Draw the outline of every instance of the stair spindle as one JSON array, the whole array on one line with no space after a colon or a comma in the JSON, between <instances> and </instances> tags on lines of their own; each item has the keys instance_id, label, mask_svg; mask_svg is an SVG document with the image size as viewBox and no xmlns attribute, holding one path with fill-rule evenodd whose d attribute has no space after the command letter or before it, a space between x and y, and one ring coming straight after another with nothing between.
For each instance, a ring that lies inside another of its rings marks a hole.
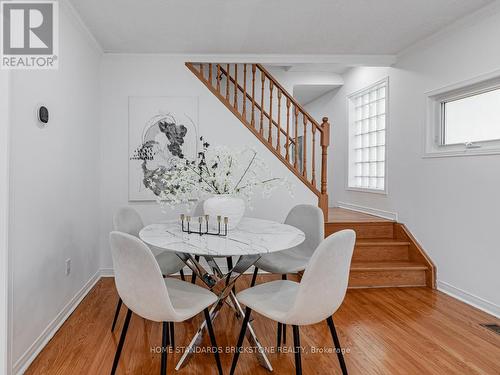
<instances>
[{"instance_id":1,"label":"stair spindle","mask_svg":"<svg viewBox=\"0 0 500 375\"><path fill-rule=\"evenodd\" d=\"M316 183L315 164L315 153L316 133L316 126L312 123L311 122L312 130L312 178L311 182L314 187L316 187Z\"/></svg>"},{"instance_id":2,"label":"stair spindle","mask_svg":"<svg viewBox=\"0 0 500 375\"><path fill-rule=\"evenodd\" d=\"M324 213L326 219L328 216L328 205L327 182L327 163L328 159L327 150L329 146L330 140L330 125L328 122L328 117L323 117L321 127L321 139L320 139L322 151L321 170L321 183L319 203L320 208L322 209Z\"/></svg>"},{"instance_id":3,"label":"stair spindle","mask_svg":"<svg viewBox=\"0 0 500 375\"><path fill-rule=\"evenodd\" d=\"M303 124L304 130L303 128L302 152L303 162L302 173L303 177L307 178L307 153L306 155L307 149L307 118L304 113L303 115Z\"/></svg>"},{"instance_id":4,"label":"stair spindle","mask_svg":"<svg viewBox=\"0 0 500 375\"><path fill-rule=\"evenodd\" d=\"M261 100L260 119L260 130L259 128L260 135L263 135L264 121L264 94L265 80L265 76L262 71L260 71L261 77Z\"/></svg>"},{"instance_id":5,"label":"stair spindle","mask_svg":"<svg viewBox=\"0 0 500 375\"><path fill-rule=\"evenodd\" d=\"M256 68L256 64L252 64L252 105L251 124L252 128L255 128L255 80Z\"/></svg>"},{"instance_id":6,"label":"stair spindle","mask_svg":"<svg viewBox=\"0 0 500 375\"><path fill-rule=\"evenodd\" d=\"M230 64L226 64L226 99L229 103L229 83L230 79L229 74L230 70Z\"/></svg>"},{"instance_id":7,"label":"stair spindle","mask_svg":"<svg viewBox=\"0 0 500 375\"><path fill-rule=\"evenodd\" d=\"M274 85L272 81L270 79L269 84L269 93L270 97L269 102L270 103L269 108L269 121L268 130L269 128L268 141L271 145L272 143L272 124L273 126L272 119L272 113L273 95L273 91Z\"/></svg>"},{"instance_id":8,"label":"stair spindle","mask_svg":"<svg viewBox=\"0 0 500 375\"><path fill-rule=\"evenodd\" d=\"M286 127L286 131L285 158L288 163L290 161L289 156L290 136L290 111L290 107L291 103L289 98L287 96L287 108Z\"/></svg>"},{"instance_id":9,"label":"stair spindle","mask_svg":"<svg viewBox=\"0 0 500 375\"><path fill-rule=\"evenodd\" d=\"M238 64L234 64L235 73L234 78L234 93L233 106L237 112L238 110Z\"/></svg>"},{"instance_id":10,"label":"stair spindle","mask_svg":"<svg viewBox=\"0 0 500 375\"><path fill-rule=\"evenodd\" d=\"M209 81L212 86L213 77L213 74L212 69L213 71L212 64L213 63L209 63L208 65L209 71Z\"/></svg>"},{"instance_id":11,"label":"stair spindle","mask_svg":"<svg viewBox=\"0 0 500 375\"><path fill-rule=\"evenodd\" d=\"M217 64L217 74L216 81L217 89L217 93L220 94L220 85L221 73L221 69L220 64Z\"/></svg>"},{"instance_id":12,"label":"stair spindle","mask_svg":"<svg viewBox=\"0 0 500 375\"><path fill-rule=\"evenodd\" d=\"M277 139L276 150L280 156L281 153L281 146L280 142L281 126L281 101L282 93L280 89L278 89L278 126L277 124L278 129L277 134Z\"/></svg>"},{"instance_id":13,"label":"stair spindle","mask_svg":"<svg viewBox=\"0 0 500 375\"><path fill-rule=\"evenodd\" d=\"M294 150L294 167L297 171L298 169L298 121L298 109L296 105L294 105L294 112L295 117L294 130L295 141Z\"/></svg>"},{"instance_id":14,"label":"stair spindle","mask_svg":"<svg viewBox=\"0 0 500 375\"><path fill-rule=\"evenodd\" d=\"M243 92L243 106L242 115L245 119L246 121L246 107L247 89L247 65L245 62L243 71L244 75Z\"/></svg>"}]
</instances>

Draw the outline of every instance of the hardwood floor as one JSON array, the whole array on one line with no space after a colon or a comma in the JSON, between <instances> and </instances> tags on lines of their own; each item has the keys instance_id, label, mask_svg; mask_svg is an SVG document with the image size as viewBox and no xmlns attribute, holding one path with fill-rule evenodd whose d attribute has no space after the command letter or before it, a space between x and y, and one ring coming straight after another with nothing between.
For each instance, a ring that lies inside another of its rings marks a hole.
<instances>
[{"instance_id":1,"label":"hardwood floor","mask_svg":"<svg viewBox=\"0 0 500 375\"><path fill-rule=\"evenodd\" d=\"M349 351L345 357L350 374L420 374L489 374L500 374L500 336L480 326L481 323L500 323L500 320L430 288L389 288L385 289L350 289L342 306L333 317L343 346ZM114 354L125 315L123 310L114 335L110 330L117 297L113 278L103 278L93 289L32 364L25 374L109 374ZM117 374L159 374L160 354L154 353L154 348L161 346L161 328L159 323L147 322L133 315ZM305 350L302 360L304 374L341 374L335 353L311 353L312 348L332 350L332 342L326 323L301 328L301 342ZM213 355L198 352L184 368L176 372L173 367L181 355L173 353L168 356L168 374L217 374ZM236 344L240 323L225 305L214 325L219 346L224 348ZM276 329L275 324L262 316L255 315L254 326L261 341L267 348L274 349ZM269 355L276 374L294 374L294 355L290 352ZM178 347L186 345L202 318L197 315L192 321L175 326L176 343ZM236 374L270 374L260 366L252 354L242 353ZM228 373L232 354L222 353L224 373ZM238 284L239 288L246 287L250 278L246 276ZM258 282L268 281L275 276L259 276ZM287 345L292 345L292 333L289 326ZM202 345L208 347L207 338Z\"/></svg>"}]
</instances>

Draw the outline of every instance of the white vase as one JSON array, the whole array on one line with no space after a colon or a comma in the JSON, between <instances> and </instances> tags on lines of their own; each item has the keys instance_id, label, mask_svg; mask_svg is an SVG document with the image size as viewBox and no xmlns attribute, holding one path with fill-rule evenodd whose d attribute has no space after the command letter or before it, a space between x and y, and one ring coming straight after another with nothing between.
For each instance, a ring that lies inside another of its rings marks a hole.
<instances>
[{"instance_id":1,"label":"white vase","mask_svg":"<svg viewBox=\"0 0 500 375\"><path fill-rule=\"evenodd\" d=\"M243 199L231 196L232 195L215 195L205 200L203 204L204 214L210 216L210 223L214 229L217 225L216 216L228 217L228 229L234 229L238 225L244 214L245 210L245 203Z\"/></svg>"}]
</instances>

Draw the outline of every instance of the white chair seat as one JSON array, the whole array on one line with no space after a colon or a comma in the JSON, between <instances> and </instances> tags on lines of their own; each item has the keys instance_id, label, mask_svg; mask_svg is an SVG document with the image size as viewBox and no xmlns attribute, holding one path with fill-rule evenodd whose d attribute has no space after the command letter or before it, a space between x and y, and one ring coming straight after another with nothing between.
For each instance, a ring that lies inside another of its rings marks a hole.
<instances>
[{"instance_id":1,"label":"white chair seat","mask_svg":"<svg viewBox=\"0 0 500 375\"><path fill-rule=\"evenodd\" d=\"M285 280L277 280L267 283L261 284L243 291L237 294L237 298L239 302L250 308L254 311L268 318L281 323L287 324L291 324L296 322L288 322L286 317L293 306L300 284L296 282Z\"/></svg>"},{"instance_id":2,"label":"white chair seat","mask_svg":"<svg viewBox=\"0 0 500 375\"><path fill-rule=\"evenodd\" d=\"M166 278L165 281L171 302L174 309L178 315L176 321L184 321L191 318L196 315L201 311L215 303L217 300L217 296L210 291L197 285L173 278Z\"/></svg>"},{"instance_id":3,"label":"white chair seat","mask_svg":"<svg viewBox=\"0 0 500 375\"><path fill-rule=\"evenodd\" d=\"M305 239L303 243L295 247L280 252L267 254L261 257L255 264L256 268L272 273L283 274L296 273L300 271L304 271L312 255L324 237L324 218L323 213L318 207L310 205L296 205L288 214L286 218L285 223L300 229L305 233Z\"/></svg>"},{"instance_id":4,"label":"white chair seat","mask_svg":"<svg viewBox=\"0 0 500 375\"><path fill-rule=\"evenodd\" d=\"M296 273L305 270L310 258L310 254L314 251L305 250L300 247L292 249L268 254L261 257L255 264L258 268L267 272L278 274Z\"/></svg>"},{"instance_id":5,"label":"white chair seat","mask_svg":"<svg viewBox=\"0 0 500 375\"><path fill-rule=\"evenodd\" d=\"M164 251L154 256L156 259L160 267L160 269L163 275L171 275L178 272L183 269L185 265L183 261L174 253L169 251Z\"/></svg>"}]
</instances>

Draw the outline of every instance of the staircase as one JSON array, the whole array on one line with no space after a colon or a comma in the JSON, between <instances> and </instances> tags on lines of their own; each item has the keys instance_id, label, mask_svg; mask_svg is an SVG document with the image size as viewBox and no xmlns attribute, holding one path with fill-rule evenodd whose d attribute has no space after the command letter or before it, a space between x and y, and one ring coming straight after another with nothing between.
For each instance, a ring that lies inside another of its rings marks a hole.
<instances>
[{"instance_id":1,"label":"staircase","mask_svg":"<svg viewBox=\"0 0 500 375\"><path fill-rule=\"evenodd\" d=\"M341 229L352 229L356 231L357 238L351 266L349 288L392 287L425 286L435 288L435 266L403 224L370 215L338 208L330 209L329 218L325 224L325 237Z\"/></svg>"},{"instance_id":2,"label":"staircase","mask_svg":"<svg viewBox=\"0 0 500 375\"><path fill-rule=\"evenodd\" d=\"M186 66L281 162L318 197L318 204L325 216L325 236L343 229L355 229L357 237L351 268L349 288L421 286L435 287L435 266L403 224L369 215L337 208L329 209L327 190L327 155L330 137L330 126L325 116L319 124L303 108L261 64L224 64L195 62L187 62Z\"/></svg>"},{"instance_id":3,"label":"staircase","mask_svg":"<svg viewBox=\"0 0 500 375\"><path fill-rule=\"evenodd\" d=\"M254 135L298 178L318 197L318 205L323 211L326 219L328 213L327 172L327 153L330 137L328 118L324 117L321 124L317 123L303 108L261 64L223 64L186 62L186 65L199 79Z\"/></svg>"}]
</instances>

